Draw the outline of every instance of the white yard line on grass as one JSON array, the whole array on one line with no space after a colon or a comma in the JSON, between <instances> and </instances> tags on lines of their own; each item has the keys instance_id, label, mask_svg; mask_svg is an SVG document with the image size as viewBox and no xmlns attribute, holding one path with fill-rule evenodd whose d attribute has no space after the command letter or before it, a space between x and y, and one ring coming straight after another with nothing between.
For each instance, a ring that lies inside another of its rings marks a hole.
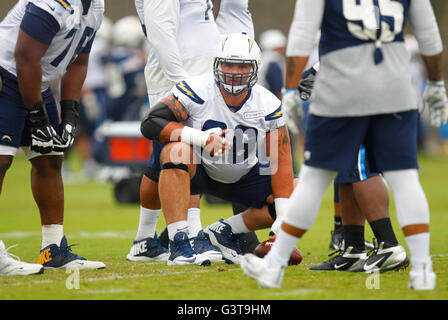
<instances>
[{"instance_id":1,"label":"white yard line on grass","mask_svg":"<svg viewBox=\"0 0 448 320\"><path fill-rule=\"evenodd\" d=\"M82 283L83 281L88 282L92 282L114 280L118 280L140 278L147 278L157 276L168 276L172 275L193 274L208 273L217 271L213 269L211 270L189 271L181 271L175 272L167 271L155 273L147 274L139 274L121 275L115 274L105 277L93 277L83 279L81 275L80 281ZM0 284L0 286L20 286L32 284L49 284L61 281L52 280L48 279L49 280L41 280L21 282L14 283L8 284L9 283ZM232 269L226 270L229 271L241 270L236 268ZM80 274L82 274L82 270L80 270ZM65 281L66 279L62 280Z\"/></svg>"},{"instance_id":2,"label":"white yard line on grass","mask_svg":"<svg viewBox=\"0 0 448 320\"><path fill-rule=\"evenodd\" d=\"M325 290L319 289L298 289L296 290L295 290L279 292L272 293L272 292L266 295L267 296L283 296L302 295L307 295L316 293L320 293L324 291Z\"/></svg>"}]
</instances>

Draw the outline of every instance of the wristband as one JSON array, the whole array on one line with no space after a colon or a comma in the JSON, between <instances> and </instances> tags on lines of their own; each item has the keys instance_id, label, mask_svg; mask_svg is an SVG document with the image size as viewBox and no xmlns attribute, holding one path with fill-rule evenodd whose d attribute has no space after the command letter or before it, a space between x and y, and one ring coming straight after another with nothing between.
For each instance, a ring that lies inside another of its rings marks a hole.
<instances>
[{"instance_id":1,"label":"wristband","mask_svg":"<svg viewBox=\"0 0 448 320\"><path fill-rule=\"evenodd\" d=\"M205 132L197 129L186 126L185 125L181 132L181 141L188 144L203 147L206 143L209 135Z\"/></svg>"}]
</instances>

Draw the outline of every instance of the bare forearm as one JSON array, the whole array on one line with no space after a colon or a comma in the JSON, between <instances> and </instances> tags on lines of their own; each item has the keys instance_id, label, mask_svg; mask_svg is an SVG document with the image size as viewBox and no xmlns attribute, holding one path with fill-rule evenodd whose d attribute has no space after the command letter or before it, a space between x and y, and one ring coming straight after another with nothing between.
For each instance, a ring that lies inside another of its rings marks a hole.
<instances>
[{"instance_id":1,"label":"bare forearm","mask_svg":"<svg viewBox=\"0 0 448 320\"><path fill-rule=\"evenodd\" d=\"M269 146L268 154L270 158L272 174L271 181L274 198L289 198L293 190L293 179L292 160L289 136L288 131L286 127L282 127L276 132L270 132L268 136L268 148ZM277 150L273 150L272 145L277 145Z\"/></svg>"},{"instance_id":2,"label":"bare forearm","mask_svg":"<svg viewBox=\"0 0 448 320\"><path fill-rule=\"evenodd\" d=\"M443 58L442 53L441 53L434 56L422 56L425 66L427 74L428 80L433 81L442 81L443 79Z\"/></svg>"},{"instance_id":3,"label":"bare forearm","mask_svg":"<svg viewBox=\"0 0 448 320\"><path fill-rule=\"evenodd\" d=\"M61 100L71 100L80 101L81 92L87 73L87 65L71 65L67 70L66 74L64 76L61 81Z\"/></svg>"},{"instance_id":4,"label":"bare forearm","mask_svg":"<svg viewBox=\"0 0 448 320\"><path fill-rule=\"evenodd\" d=\"M42 75L41 66L40 62L36 62L30 61L23 57L16 57L17 76L20 93L24 103L27 108L30 109L38 102L42 100L41 91L41 81Z\"/></svg>"},{"instance_id":5,"label":"bare forearm","mask_svg":"<svg viewBox=\"0 0 448 320\"><path fill-rule=\"evenodd\" d=\"M297 88L306 65L308 60L308 57L298 57L292 56L294 57L288 57L286 58L285 87L287 89L295 89Z\"/></svg>"}]
</instances>

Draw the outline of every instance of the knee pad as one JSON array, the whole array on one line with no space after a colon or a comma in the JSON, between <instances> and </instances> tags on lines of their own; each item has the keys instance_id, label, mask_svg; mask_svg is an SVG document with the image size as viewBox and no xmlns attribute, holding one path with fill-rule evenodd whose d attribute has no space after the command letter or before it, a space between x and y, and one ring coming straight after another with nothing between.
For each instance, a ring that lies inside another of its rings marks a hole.
<instances>
[{"instance_id":1,"label":"knee pad","mask_svg":"<svg viewBox=\"0 0 448 320\"><path fill-rule=\"evenodd\" d=\"M180 163L175 163L169 162L162 165L162 170L175 169L183 170L189 173L188 166L184 164Z\"/></svg>"},{"instance_id":2,"label":"knee pad","mask_svg":"<svg viewBox=\"0 0 448 320\"><path fill-rule=\"evenodd\" d=\"M409 225L420 224L429 224L430 217L429 210L429 206L425 195L420 183L418 176L418 171L415 169L410 169L406 170L386 171L383 174L391 190L395 202L397 219L400 226L402 228Z\"/></svg>"},{"instance_id":3,"label":"knee pad","mask_svg":"<svg viewBox=\"0 0 448 320\"><path fill-rule=\"evenodd\" d=\"M158 183L159 181L160 174L161 170L159 169L152 168L148 167L145 171L144 174L146 177L155 182Z\"/></svg>"}]
</instances>

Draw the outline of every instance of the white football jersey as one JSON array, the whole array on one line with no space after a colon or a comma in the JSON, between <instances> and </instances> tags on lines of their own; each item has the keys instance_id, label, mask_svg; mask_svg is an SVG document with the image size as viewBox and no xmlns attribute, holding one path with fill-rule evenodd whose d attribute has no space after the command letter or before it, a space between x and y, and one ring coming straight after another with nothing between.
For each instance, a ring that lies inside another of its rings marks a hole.
<instances>
[{"instance_id":1,"label":"white football jersey","mask_svg":"<svg viewBox=\"0 0 448 320\"><path fill-rule=\"evenodd\" d=\"M145 75L149 94L154 95L168 90L179 81L189 76L195 76L212 71L213 57L216 47L220 40L220 35L213 16L213 5L211 0L135 0L135 4L140 20L144 26L149 43L149 53Z\"/></svg>"},{"instance_id":2,"label":"white football jersey","mask_svg":"<svg viewBox=\"0 0 448 320\"><path fill-rule=\"evenodd\" d=\"M16 62L14 56L14 52L19 31L23 22L23 18L27 10L36 16L43 18L48 22L47 30L49 35L40 33L40 39L44 39L48 36L49 45L48 49L41 61L42 69L42 91L46 90L52 82L60 79L64 74L68 67L83 50L92 39L102 23L104 12L104 0L92 0L89 9L85 11L81 0L20 0L11 10L6 17L0 24L0 66L16 76ZM23 25L22 29L28 27L32 31L33 26L29 26ZM57 32L53 37L49 36L52 32ZM52 16L55 19L48 19L48 15Z\"/></svg>"},{"instance_id":3,"label":"white football jersey","mask_svg":"<svg viewBox=\"0 0 448 320\"><path fill-rule=\"evenodd\" d=\"M216 23L221 34L229 34L242 32L246 32L250 37L254 38L254 27L252 17L249 8L249 0L221 0L220 8Z\"/></svg>"},{"instance_id":4,"label":"white football jersey","mask_svg":"<svg viewBox=\"0 0 448 320\"><path fill-rule=\"evenodd\" d=\"M231 110L226 104L218 87L215 82L213 73L189 78L177 84L171 91L187 110L189 117L183 124L203 131L217 127L230 131L224 137L234 145L221 157L213 157L195 147L196 153L210 178L223 183L233 183L240 180L258 161L267 163L266 152L266 133L284 126L280 100L265 88L257 84L252 88L246 100L240 108Z\"/></svg>"}]
</instances>

